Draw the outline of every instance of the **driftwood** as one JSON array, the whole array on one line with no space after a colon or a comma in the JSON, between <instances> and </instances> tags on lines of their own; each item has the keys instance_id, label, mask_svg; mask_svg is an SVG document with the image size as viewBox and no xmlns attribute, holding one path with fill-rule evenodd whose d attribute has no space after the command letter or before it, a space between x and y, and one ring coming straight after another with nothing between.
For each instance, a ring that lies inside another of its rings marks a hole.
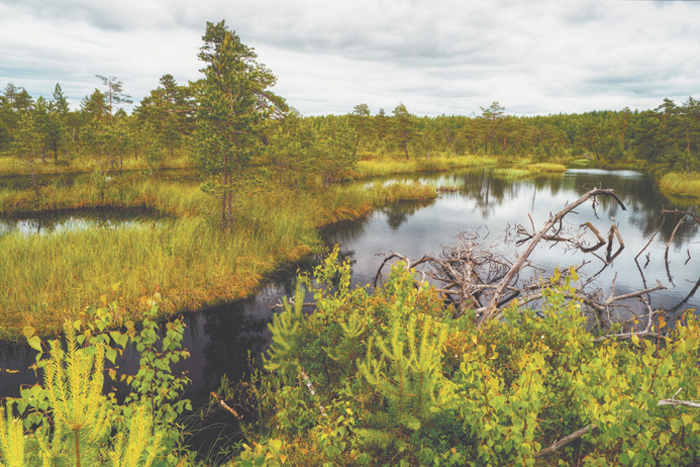
<instances>
[{"instance_id":1,"label":"driftwood","mask_svg":"<svg viewBox=\"0 0 700 467\"><path fill-rule=\"evenodd\" d=\"M526 243L525 249L513 261L501 253L500 245L484 245L484 240L477 233L460 233L456 246L444 248L440 257L424 256L415 262L395 252L386 253L373 282L375 287L382 276L382 270L391 260L398 259L404 262L407 269L420 267L417 271L425 277L429 277L447 300L456 305L460 316L470 307L476 311L480 325L499 315L499 309L517 297L520 303L526 303L542 297L542 289L555 284L550 281L541 281L536 277L526 278L525 270L538 270L527 259L541 240L556 244L562 242L574 248L591 253L608 243L606 259L596 255L606 266L616 258L624 248L624 243L614 220L609 232L607 241L591 223L581 224L580 229L591 230L599 242L593 247L587 246L582 234L572 235L563 228L563 218L585 202L599 196L610 196L625 210L625 205L613 190L593 189L555 214L550 214L549 219L538 232L530 216L531 232L521 225L515 226L514 232L517 247ZM607 310L617 302L626 298L636 297L650 291L646 290L620 297L610 297L606 300L597 300L590 296L584 297L584 302L599 313ZM613 239L617 239L619 246L616 252L612 253ZM585 262L575 269L580 269ZM566 270L561 278L566 277Z\"/></svg>"},{"instance_id":2,"label":"driftwood","mask_svg":"<svg viewBox=\"0 0 700 467\"><path fill-rule=\"evenodd\" d=\"M579 299L586 308L597 316L599 326L608 327L612 322L621 322L612 311L622 307L633 315L632 319L622 322L622 331L602 338L628 339L634 336L643 337L656 336L659 332L652 326L660 312L650 306L650 293L667 288L657 280L656 286L648 287L641 268L637 265L644 282L644 289L615 296L615 276L608 296L604 296L598 287L589 292L594 279L616 259L626 246L614 217L606 239L595 226L588 222L581 224L574 233L563 227L563 218L587 200L595 200L595 196L609 196L625 210L625 206L613 190L593 189L555 214L550 214L549 219L540 230L536 231L534 221L529 217L531 230L520 225L508 228L504 237L487 244L479 232L464 232L458 235L456 245L444 248L440 256L424 256L414 261L396 252L385 253L372 284L377 286L382 279L382 270L394 260L400 260L408 270L414 269L420 280L429 279L446 300L456 308L455 316L460 316L470 309L475 310L479 326L490 320L500 318L502 309L516 298L519 307L543 299L543 289L555 285L552 279L542 280L540 270L527 259L540 241L565 245L596 257L603 263L603 267L572 292L566 292L567 299ZM513 260L502 254L504 244L513 242L518 246L526 244L524 250ZM640 316L628 302L637 298L647 312ZM592 247L585 237L586 232L594 233L596 240ZM557 280L560 284L571 272L566 269ZM606 253L600 256L594 252L607 244ZM589 261L584 261L572 269L578 272ZM648 247L651 239L634 260ZM644 329L638 329L639 323L644 323ZM691 294L700 287L700 280ZM617 250L613 251L616 242Z\"/></svg>"},{"instance_id":3,"label":"driftwood","mask_svg":"<svg viewBox=\"0 0 700 467\"><path fill-rule=\"evenodd\" d=\"M621 207L623 210L627 210L624 204L613 190L609 189L595 189L586 193L573 203L567 206L554 215L550 215L550 217L541 230L535 234L529 242L526 248L518 257L505 276L499 282L490 301L484 308L479 321L479 326L491 319L496 312L499 301L503 294L525 265L529 256L538 244L557 223L561 224L561 222L566 215L585 202L590 199L600 195L612 197Z\"/></svg>"}]
</instances>

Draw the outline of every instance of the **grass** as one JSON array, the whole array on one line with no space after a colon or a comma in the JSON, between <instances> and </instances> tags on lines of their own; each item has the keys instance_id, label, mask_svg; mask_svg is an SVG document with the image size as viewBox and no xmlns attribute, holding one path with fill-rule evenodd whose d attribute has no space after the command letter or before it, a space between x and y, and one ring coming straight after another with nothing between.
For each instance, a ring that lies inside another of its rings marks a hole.
<instances>
[{"instance_id":1,"label":"grass","mask_svg":"<svg viewBox=\"0 0 700 467\"><path fill-rule=\"evenodd\" d=\"M536 163L534 164L528 164L518 167L500 168L492 169L491 173L501 178L508 180L531 177L547 173L551 174L556 173L562 173L566 171L566 166L561 164L549 163Z\"/></svg>"},{"instance_id":2,"label":"grass","mask_svg":"<svg viewBox=\"0 0 700 467\"><path fill-rule=\"evenodd\" d=\"M63 210L138 209L167 214L165 220L108 229L102 228L29 236L14 233L0 237L0 314L0 338L18 338L23 327L30 324L45 336L59 332L64 319L82 319L87 304L97 304L103 294L111 294L111 284L120 283L113 299L126 306L124 313L137 317L141 311L138 298L158 291L166 298L160 308L165 315L249 296L256 291L264 279L283 264L297 261L322 247L318 232L320 226L366 217L375 208L400 200L428 200L437 196L434 188L418 183L375 184L369 189L351 185L336 185L326 192L297 192L277 186L257 188L241 198L235 210L236 225L229 233L219 230L217 201L203 193L196 182L174 182L133 177L109 184L103 195L89 181L72 187L45 187L38 201L32 190L0 192L0 212L7 214Z\"/></svg>"},{"instance_id":3,"label":"grass","mask_svg":"<svg viewBox=\"0 0 700 467\"><path fill-rule=\"evenodd\" d=\"M80 173L89 173L93 171L95 162L95 156L84 154L68 157L64 154L60 154L58 161L54 161L53 154L47 154L45 162L40 158L34 158L34 170L36 174L57 174ZM0 172L3 176L12 175L25 175L29 173L29 168L25 160L13 155L1 155L0 160ZM170 168L186 168L191 166L189 155L184 151L176 151L173 157L166 157L159 167L163 169ZM123 165L120 169L125 171L136 170L145 170L149 169L145 156L134 159L133 155L125 155L123 159Z\"/></svg>"},{"instance_id":4,"label":"grass","mask_svg":"<svg viewBox=\"0 0 700 467\"><path fill-rule=\"evenodd\" d=\"M700 198L700 174L696 173L689 174L685 173L672 172L664 175L659 181L660 187L665 191L671 194L683 196L688 196L696 198Z\"/></svg>"},{"instance_id":5,"label":"grass","mask_svg":"<svg viewBox=\"0 0 700 467\"><path fill-rule=\"evenodd\" d=\"M487 156L465 155L448 157L444 156L437 156L429 159L415 158L408 160L401 158L387 158L363 160L358 163L357 170L353 173L349 174L351 178L359 179L408 173L427 172L435 172L452 170L458 168L493 166L497 164L497 160L495 157Z\"/></svg>"},{"instance_id":6,"label":"grass","mask_svg":"<svg viewBox=\"0 0 700 467\"><path fill-rule=\"evenodd\" d=\"M566 166L562 164L541 162L542 163L529 164L525 166L525 169L538 173L562 173L567 170Z\"/></svg>"}]
</instances>

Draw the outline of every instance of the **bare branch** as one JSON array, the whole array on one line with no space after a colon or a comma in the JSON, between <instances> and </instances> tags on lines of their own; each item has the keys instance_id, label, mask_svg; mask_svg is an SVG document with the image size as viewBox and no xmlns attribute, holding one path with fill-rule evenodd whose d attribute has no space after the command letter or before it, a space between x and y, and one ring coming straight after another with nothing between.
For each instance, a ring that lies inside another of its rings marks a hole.
<instances>
[{"instance_id":1,"label":"bare branch","mask_svg":"<svg viewBox=\"0 0 700 467\"><path fill-rule=\"evenodd\" d=\"M575 432L561 439L556 441L549 446L539 451L533 455L533 459L541 458L550 454L554 454L562 447L583 436L597 427L596 423L586 426Z\"/></svg>"},{"instance_id":2,"label":"bare branch","mask_svg":"<svg viewBox=\"0 0 700 467\"><path fill-rule=\"evenodd\" d=\"M532 239L526 248L518 257L508 272L499 283L496 289L479 321L479 326L491 319L496 310L500 297L513 280L520 270L524 266L527 259L539 242L556 223L562 219L571 211L592 197L595 203L595 197L599 195L613 197L622 208L623 210L627 210L624 204L612 189L594 189L585 194L573 203L567 206L554 215L551 215L549 219L544 226Z\"/></svg>"}]
</instances>

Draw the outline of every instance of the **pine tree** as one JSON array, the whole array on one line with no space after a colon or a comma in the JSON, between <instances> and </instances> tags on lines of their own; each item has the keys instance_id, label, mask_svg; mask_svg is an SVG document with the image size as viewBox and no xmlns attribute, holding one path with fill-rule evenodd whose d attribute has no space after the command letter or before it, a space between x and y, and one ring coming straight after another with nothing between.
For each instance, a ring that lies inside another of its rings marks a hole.
<instances>
[{"instance_id":1,"label":"pine tree","mask_svg":"<svg viewBox=\"0 0 700 467\"><path fill-rule=\"evenodd\" d=\"M221 200L221 224L224 229L232 228L234 223L232 208L235 192L235 187L252 157L262 151L261 135L271 117L281 115L287 108L284 100L267 90L276 83L276 78L270 71L256 61L257 56L253 49L243 44L235 32L230 31L223 21L217 24L208 23L199 57L207 65L202 71L206 77L196 84L199 107L197 115L198 127L195 136L195 157L202 171L212 178L203 185L203 190Z\"/></svg>"},{"instance_id":2,"label":"pine tree","mask_svg":"<svg viewBox=\"0 0 700 467\"><path fill-rule=\"evenodd\" d=\"M396 140L399 142L405 153L406 160L409 160L408 144L415 138L417 123L415 115L411 114L403 103L399 103L393 111L393 128Z\"/></svg>"}]
</instances>

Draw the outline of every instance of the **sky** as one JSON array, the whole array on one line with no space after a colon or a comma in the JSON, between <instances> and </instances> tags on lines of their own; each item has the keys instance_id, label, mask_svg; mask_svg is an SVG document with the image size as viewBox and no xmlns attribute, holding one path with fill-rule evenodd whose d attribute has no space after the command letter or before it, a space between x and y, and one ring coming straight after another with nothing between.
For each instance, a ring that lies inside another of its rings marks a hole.
<instances>
[{"instance_id":1,"label":"sky","mask_svg":"<svg viewBox=\"0 0 700 467\"><path fill-rule=\"evenodd\" d=\"M375 115L381 107L388 113L401 101L414 115L470 115L498 101L509 115L542 115L628 108L643 110L657 107L666 96L680 104L690 96L700 98L700 2L688 1L581 0L566 2L559 0L525 1L491 0L247 0L0 0L0 90L10 82L27 90L34 97L50 97L57 82L75 109L82 98L103 86L97 75L116 77L136 103L157 87L160 76L171 73L181 85L201 77L197 54L207 22L225 21L247 46L254 47L259 59L279 78L273 90L304 115L346 114L364 102Z\"/></svg>"}]
</instances>

